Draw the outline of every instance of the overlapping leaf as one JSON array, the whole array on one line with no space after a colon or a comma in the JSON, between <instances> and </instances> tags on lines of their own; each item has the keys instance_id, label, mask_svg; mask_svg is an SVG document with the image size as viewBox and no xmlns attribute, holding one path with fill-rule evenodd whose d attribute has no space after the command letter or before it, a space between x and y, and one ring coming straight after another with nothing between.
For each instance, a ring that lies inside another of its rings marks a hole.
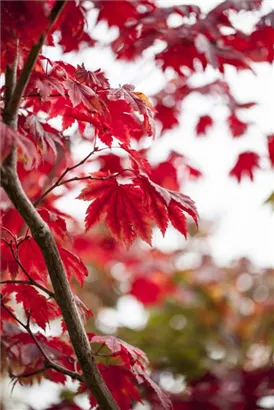
<instances>
[{"instance_id":1,"label":"overlapping leaf","mask_svg":"<svg viewBox=\"0 0 274 410\"><path fill-rule=\"evenodd\" d=\"M187 196L181 193L165 189L153 182L144 174L134 180L134 184L121 184L114 178L90 181L82 191L78 198L87 201L94 200L87 209L85 222L87 230L94 226L105 217L105 222L111 233L117 240L128 246L138 237L151 244L152 226L153 222L158 226L163 234L165 233L169 220L177 230L185 236L187 235L187 220L184 212L189 214L197 224L198 217L196 208L193 201Z\"/></svg>"},{"instance_id":2,"label":"overlapping leaf","mask_svg":"<svg viewBox=\"0 0 274 410\"><path fill-rule=\"evenodd\" d=\"M78 198L87 201L93 200L87 210L85 222L87 231L105 217L105 223L114 237L128 246L138 237L151 244L151 237L152 233L150 221L143 203L143 192L139 187L132 184L119 184L114 178L104 181L90 181L82 191Z\"/></svg>"},{"instance_id":3,"label":"overlapping leaf","mask_svg":"<svg viewBox=\"0 0 274 410\"><path fill-rule=\"evenodd\" d=\"M11 128L7 125L0 121L1 146L0 144L1 162L3 162L10 153L14 143L19 147L21 152L21 156L26 164L26 167L29 169L33 166L39 161L36 147L33 141L27 137L21 134L17 131Z\"/></svg>"},{"instance_id":4,"label":"overlapping leaf","mask_svg":"<svg viewBox=\"0 0 274 410\"><path fill-rule=\"evenodd\" d=\"M4 295L5 293L9 294L13 293L16 295L15 298L17 303L22 303L25 312L27 316L30 316L31 320L37 324L40 328L45 329L50 320L60 317L61 313L58 307L54 302L47 300L47 298L41 294L32 286L25 284L6 284L2 291Z\"/></svg>"},{"instance_id":5,"label":"overlapping leaf","mask_svg":"<svg viewBox=\"0 0 274 410\"><path fill-rule=\"evenodd\" d=\"M237 161L234 167L230 170L230 175L234 177L240 182L244 175L248 176L252 181L254 177L254 170L258 168L260 168L259 162L260 158L258 154L248 151L250 152L246 152L239 154Z\"/></svg>"}]
</instances>

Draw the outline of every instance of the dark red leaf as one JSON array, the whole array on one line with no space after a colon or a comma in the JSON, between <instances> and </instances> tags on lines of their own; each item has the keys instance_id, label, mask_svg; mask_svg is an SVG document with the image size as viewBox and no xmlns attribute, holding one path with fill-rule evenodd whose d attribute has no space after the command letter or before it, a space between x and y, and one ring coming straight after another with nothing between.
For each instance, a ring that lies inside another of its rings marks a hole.
<instances>
[{"instance_id":1,"label":"dark red leaf","mask_svg":"<svg viewBox=\"0 0 274 410\"><path fill-rule=\"evenodd\" d=\"M83 286L85 279L88 275L88 270L84 264L79 257L74 254L66 249L62 247L59 247L59 251L69 280L71 280L72 276L74 276L81 286Z\"/></svg>"},{"instance_id":2,"label":"dark red leaf","mask_svg":"<svg viewBox=\"0 0 274 410\"><path fill-rule=\"evenodd\" d=\"M7 125L0 121L0 131L1 137L0 141L1 161L2 163L10 153L14 142L18 146L21 152L21 155L25 163L27 168L29 169L36 165L39 161L38 157L37 150L33 142L28 138L17 131L11 128Z\"/></svg>"},{"instance_id":3,"label":"dark red leaf","mask_svg":"<svg viewBox=\"0 0 274 410\"><path fill-rule=\"evenodd\" d=\"M260 159L259 155L253 152L244 152L239 155L236 163L234 167L230 170L230 175L236 177L239 183L245 174L246 175L253 181L253 177L254 177L253 173L256 168L260 168L259 163L259 159Z\"/></svg>"},{"instance_id":4,"label":"dark red leaf","mask_svg":"<svg viewBox=\"0 0 274 410\"><path fill-rule=\"evenodd\" d=\"M231 132L234 138L240 137L241 136L245 133L247 129L249 124L244 122L239 119L235 113L234 113L230 115L228 119L228 124Z\"/></svg>"},{"instance_id":5,"label":"dark red leaf","mask_svg":"<svg viewBox=\"0 0 274 410\"><path fill-rule=\"evenodd\" d=\"M208 129L212 128L213 122L212 118L208 115L205 115L200 117L196 126L196 130L197 136L202 135L207 133Z\"/></svg>"}]
</instances>

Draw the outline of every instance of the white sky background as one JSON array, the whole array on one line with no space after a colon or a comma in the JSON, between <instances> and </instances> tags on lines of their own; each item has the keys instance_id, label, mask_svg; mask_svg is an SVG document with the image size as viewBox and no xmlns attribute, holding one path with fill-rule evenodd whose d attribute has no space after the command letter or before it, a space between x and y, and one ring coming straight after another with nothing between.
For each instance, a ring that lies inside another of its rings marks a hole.
<instances>
[{"instance_id":1,"label":"white sky background","mask_svg":"<svg viewBox=\"0 0 274 410\"><path fill-rule=\"evenodd\" d=\"M206 175L198 182L188 183L183 191L194 199L202 218L209 218L218 222L216 232L209 241L210 250L218 263L225 263L238 256L248 256L256 263L263 266L274 266L274 218L270 207L262 204L274 189L273 172L256 171L254 183L245 178L238 186L237 181L227 176L229 171L236 162L237 154L245 150L254 150L262 155L267 155L265 134L274 133L273 109L274 105L274 69L268 65L261 64L255 68L257 76L245 71L239 74L233 69L228 69L226 75L233 92L242 102L251 101L259 101L259 107L251 110L241 119L254 121L255 125L251 126L246 136L233 140L224 124L227 113L225 108L221 104L213 109L212 101L194 95L184 104L180 127L167 133L165 137L153 143L155 156L165 160L168 150L173 149L186 155ZM151 64L151 55L147 52L145 59L131 64L115 61L109 50L96 48L82 51L76 55L72 53L65 55L65 61L75 65L84 62L87 69L94 70L100 68L104 70L113 87L128 83L134 84L137 90L149 95L154 93L162 85L165 78L163 74ZM44 409L50 404L58 401L59 386L46 381L40 386L33 386L30 390L17 385L14 390L12 398L21 400L6 410L25 410L22 401L32 404L36 410ZM134 318L140 324L144 319L144 311L133 302L122 299L116 314L112 311L102 319L111 319L112 323L125 323L124 311L125 307L129 317ZM194 129L198 116L212 112L217 123L206 138L196 138ZM84 220L86 203L74 199L78 194L74 192L66 199L61 202L62 207ZM178 246L178 237L171 228L164 239L159 235L155 235L154 244L167 249ZM216 0L161 1L160 6L174 4L196 4L206 11L222 1ZM254 12L236 20L242 30L248 29L254 20ZM197 76L197 84L209 82L215 74L211 72ZM52 59L60 59L59 50L52 49L45 54ZM75 155L80 158L86 155L86 146L78 146ZM273 0L265 0L265 13L274 8ZM103 24L95 31L100 38L105 33ZM9 397L9 389L7 385L3 389ZM80 404L87 408L89 404L85 400ZM115 35L116 29L110 30Z\"/></svg>"}]
</instances>

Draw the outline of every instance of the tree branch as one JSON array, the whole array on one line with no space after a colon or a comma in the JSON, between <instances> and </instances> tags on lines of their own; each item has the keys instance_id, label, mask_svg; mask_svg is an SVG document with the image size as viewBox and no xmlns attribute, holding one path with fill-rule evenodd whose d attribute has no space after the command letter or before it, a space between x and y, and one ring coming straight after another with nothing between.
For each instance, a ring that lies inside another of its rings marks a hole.
<instances>
[{"instance_id":1,"label":"tree branch","mask_svg":"<svg viewBox=\"0 0 274 410\"><path fill-rule=\"evenodd\" d=\"M31 75L32 71L45 40L47 32L41 34L36 44L34 44L28 56L14 90L5 110L9 118L9 121L13 119L17 116L17 114L20 102ZM57 18L66 4L66 0L61 0L56 2L49 16L49 24L48 31L50 29Z\"/></svg>"},{"instance_id":2,"label":"tree branch","mask_svg":"<svg viewBox=\"0 0 274 410\"><path fill-rule=\"evenodd\" d=\"M45 288L41 285L40 286L37 282L30 280L32 281L22 280L2 280L4 281L0 281L0 285L9 284L23 284L37 287L38 288L48 295L49 297L54 298L54 293Z\"/></svg>"},{"instance_id":3,"label":"tree branch","mask_svg":"<svg viewBox=\"0 0 274 410\"><path fill-rule=\"evenodd\" d=\"M48 226L41 217L24 192L16 171L16 155L15 160L11 161L7 159L1 168L1 177L2 185L9 198L24 220L29 227L33 237L36 241L41 250L51 279L55 294L56 300L61 310L73 347L82 370L85 383L97 401L101 409L110 410L117 410L119 409L113 397L105 383L99 371L85 330L76 306L72 292L53 236ZM15 128L20 101L27 84L31 75L32 70L41 50L46 34L42 34L37 42L32 48L25 64L23 68L19 79L5 110L5 115L4 120L6 124ZM51 26L56 18L64 6L67 1L57 1L54 6L50 16ZM17 153L14 148L13 152Z\"/></svg>"}]
</instances>

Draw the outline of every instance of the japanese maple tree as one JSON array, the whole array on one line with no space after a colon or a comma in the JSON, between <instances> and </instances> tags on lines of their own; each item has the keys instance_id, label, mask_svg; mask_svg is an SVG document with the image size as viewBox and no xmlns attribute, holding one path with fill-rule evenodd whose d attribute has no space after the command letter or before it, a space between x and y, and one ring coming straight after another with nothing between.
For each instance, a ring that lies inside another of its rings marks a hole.
<instances>
[{"instance_id":1,"label":"japanese maple tree","mask_svg":"<svg viewBox=\"0 0 274 410\"><path fill-rule=\"evenodd\" d=\"M253 63L273 63L274 12L260 16L251 33L247 35L234 26L230 15L241 12L259 12L262 0L225 0L205 15L197 5L163 7L153 0L44 1L6 1L1 3L1 72L3 83L1 90L1 185L2 189L1 222L1 319L3 370L16 382L31 384L44 378L64 385L68 377L79 382L78 394L88 394L91 406L104 409L131 409L135 403L147 400L153 408L170 408L171 400L150 375L150 364L144 351L116 336L99 334L93 325L94 313L79 296L85 288L90 266L95 264L100 272L121 261L132 274L129 292L146 305L156 305L171 296L178 302L180 292L170 265L174 255L147 249L141 241L153 246L153 232L157 228L164 236L169 225L187 238L189 227L198 226L198 214L195 202L181 189L180 172L187 179L199 179L203 173L185 156L172 150L165 161L150 164L149 160L155 137L161 138L178 125L182 103L192 93L222 97L228 111L227 124L233 138L238 139L245 134L251 123L242 120L240 114L256 105L254 101L242 103L235 98L224 76L226 66L232 66L239 70L252 70ZM109 28L116 27L118 35L109 45L118 60L135 61L147 50L161 42L164 47L153 55L153 60L163 73L171 72L164 87L149 97L129 83L114 88L98 64L92 71L85 66L47 58L46 49L59 48L63 53L76 52L84 45L91 48L100 42L93 35L93 27L88 25L92 13L96 13L95 29L103 20ZM249 150L241 153L229 174L240 182L246 174L252 181L262 159L258 153ZM81 190L74 202L86 200L85 230L74 217L61 210L58 200L80 186ZM193 86L191 80L195 73L204 71L212 66L220 78L202 86ZM197 137L202 138L214 125L214 117L209 113L200 117L196 125ZM200 384L192 381L193 404L172 396L173 408L194 409ZM274 148L273 135L265 136L268 168L273 168ZM75 161L74 146L83 140L88 150L81 160ZM207 375L212 390L207 394L221 390L221 382L216 376ZM59 336L48 335L49 324L58 321L62 324ZM74 403L65 401L51 409L75 409L80 408ZM173 27L169 22L173 15L181 18L179 27ZM114 283L113 278L108 278L105 295ZM75 141L67 136L70 129L75 129ZM246 380L258 377L257 373L247 375ZM145 258L147 265L137 272ZM270 372L262 375L268 380Z\"/></svg>"}]
</instances>

